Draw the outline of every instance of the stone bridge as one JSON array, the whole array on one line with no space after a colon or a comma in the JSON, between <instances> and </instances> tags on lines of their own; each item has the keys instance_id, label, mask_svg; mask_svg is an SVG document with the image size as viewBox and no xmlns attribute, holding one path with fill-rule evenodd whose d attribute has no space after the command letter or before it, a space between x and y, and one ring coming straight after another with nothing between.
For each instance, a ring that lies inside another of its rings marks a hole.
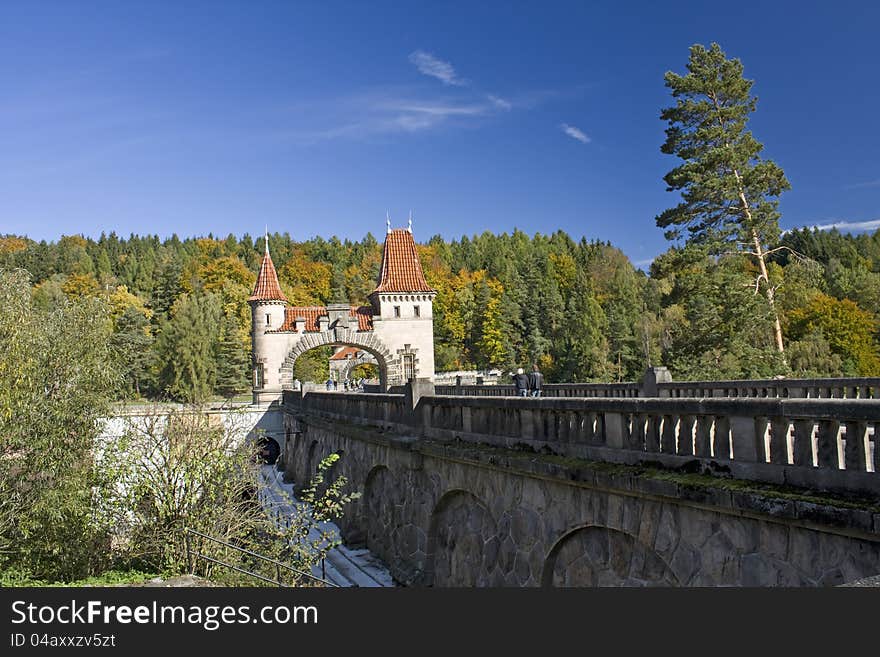
<instances>
[{"instance_id":1,"label":"stone bridge","mask_svg":"<svg viewBox=\"0 0 880 657\"><path fill-rule=\"evenodd\" d=\"M700 393L644 397L639 393L534 399L470 394L435 395L429 382L415 380L400 395L285 391L283 401L283 459L286 475L300 486L307 481L324 455L341 452L337 473L347 476L350 489L363 492L339 523L347 544L364 545L387 563L398 582L420 586L588 586L592 585L731 586L831 586L880 573L880 450L875 450L880 404L875 398L880 379L824 385L844 392L811 395L806 388L773 393L750 392L776 383L748 386L748 393L715 398L696 385L677 384Z\"/></svg>"}]
</instances>

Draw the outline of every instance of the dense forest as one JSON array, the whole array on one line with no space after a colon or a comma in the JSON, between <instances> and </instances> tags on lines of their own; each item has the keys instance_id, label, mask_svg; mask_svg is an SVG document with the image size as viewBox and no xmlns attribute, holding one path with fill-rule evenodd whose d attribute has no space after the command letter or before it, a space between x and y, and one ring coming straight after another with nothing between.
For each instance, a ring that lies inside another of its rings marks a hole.
<instances>
[{"instance_id":1,"label":"dense forest","mask_svg":"<svg viewBox=\"0 0 880 657\"><path fill-rule=\"evenodd\" d=\"M754 264L739 256L713 256L698 245L674 247L654 260L648 275L635 268L621 251L607 243L572 239L561 231L551 235L485 234L447 242L437 235L418 247L428 281L437 291L434 326L437 370L508 368L538 362L551 382L638 380L647 364L668 366L677 380L785 376L880 376L880 233L856 235L805 229L786 233L770 262L770 282L776 289L785 342L784 353L774 347L771 315L755 289ZM29 273L33 303L42 310L87 300L112 322L112 346L121 357L125 396L194 400L246 391L249 383L250 312L247 302L263 252L263 238L226 236L182 239L132 235L125 239L111 233L95 240L73 235L48 244L10 235L0 238L0 269L24 269ZM295 305L321 305L339 300L365 304L378 275L382 246L370 233L359 241L316 238L301 243L277 232L268 238L283 290ZM324 353L300 377L318 380L324 375Z\"/></svg>"}]
</instances>

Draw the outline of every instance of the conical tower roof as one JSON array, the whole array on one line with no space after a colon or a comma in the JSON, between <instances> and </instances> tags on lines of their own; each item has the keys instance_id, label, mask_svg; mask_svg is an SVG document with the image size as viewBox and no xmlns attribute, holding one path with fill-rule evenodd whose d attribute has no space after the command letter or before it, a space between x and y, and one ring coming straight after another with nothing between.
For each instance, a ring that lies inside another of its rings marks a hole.
<instances>
[{"instance_id":1,"label":"conical tower roof","mask_svg":"<svg viewBox=\"0 0 880 657\"><path fill-rule=\"evenodd\" d=\"M278 280L277 273L269 252L268 243L268 239L266 239L266 249L257 278L253 293L248 299L249 302L264 301L280 301L287 302L288 300L281 290Z\"/></svg>"},{"instance_id":2,"label":"conical tower roof","mask_svg":"<svg viewBox=\"0 0 880 657\"><path fill-rule=\"evenodd\" d=\"M383 259L377 286L373 293L384 292L404 292L408 293L425 292L436 292L428 284L425 278L412 233L407 229L389 229L384 246Z\"/></svg>"}]
</instances>

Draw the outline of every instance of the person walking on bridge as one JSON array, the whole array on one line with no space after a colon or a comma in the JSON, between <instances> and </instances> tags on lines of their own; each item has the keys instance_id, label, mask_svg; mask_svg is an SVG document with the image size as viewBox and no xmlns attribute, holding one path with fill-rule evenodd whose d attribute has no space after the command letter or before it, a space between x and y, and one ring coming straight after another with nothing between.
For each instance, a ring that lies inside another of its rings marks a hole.
<instances>
[{"instance_id":1,"label":"person walking on bridge","mask_svg":"<svg viewBox=\"0 0 880 657\"><path fill-rule=\"evenodd\" d=\"M529 377L524 372L523 368L518 368L517 373L513 376L513 380L516 391L516 395L524 397L528 396L529 384Z\"/></svg>"},{"instance_id":2,"label":"person walking on bridge","mask_svg":"<svg viewBox=\"0 0 880 657\"><path fill-rule=\"evenodd\" d=\"M529 382L529 390L532 397L540 397L543 386L543 374L540 372L537 364L533 364L532 371L528 376Z\"/></svg>"}]
</instances>

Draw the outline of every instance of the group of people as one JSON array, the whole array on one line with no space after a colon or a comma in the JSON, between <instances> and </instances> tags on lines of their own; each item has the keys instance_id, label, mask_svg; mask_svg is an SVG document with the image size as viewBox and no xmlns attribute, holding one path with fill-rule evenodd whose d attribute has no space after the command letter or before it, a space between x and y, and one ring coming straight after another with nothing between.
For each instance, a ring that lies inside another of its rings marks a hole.
<instances>
[{"instance_id":1,"label":"group of people","mask_svg":"<svg viewBox=\"0 0 880 657\"><path fill-rule=\"evenodd\" d=\"M525 374L523 368L518 368L516 374L512 374L517 396L528 397L526 396L536 397L540 397L543 386L543 374L540 372L537 364L533 364L532 370L529 374Z\"/></svg>"},{"instance_id":2,"label":"group of people","mask_svg":"<svg viewBox=\"0 0 880 657\"><path fill-rule=\"evenodd\" d=\"M347 379L349 378L343 380L343 389L346 391L351 391L360 390L364 380L363 378L359 379ZM328 391L334 390L338 390L339 382L331 378L328 378L325 385Z\"/></svg>"}]
</instances>

